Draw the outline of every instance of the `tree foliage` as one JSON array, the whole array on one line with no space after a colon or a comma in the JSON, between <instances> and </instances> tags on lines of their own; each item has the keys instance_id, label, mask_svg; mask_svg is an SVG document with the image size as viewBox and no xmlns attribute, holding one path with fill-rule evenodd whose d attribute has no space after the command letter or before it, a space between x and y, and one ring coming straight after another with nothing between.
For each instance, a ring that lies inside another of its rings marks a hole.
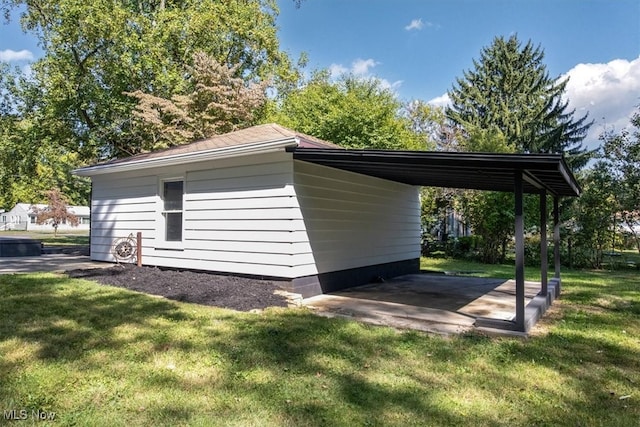
<instances>
[{"instance_id":1,"label":"tree foliage","mask_svg":"<svg viewBox=\"0 0 640 427\"><path fill-rule=\"evenodd\" d=\"M617 206L614 194L613 182L605 164L600 161L592 168L583 172L581 178L583 189L581 196L571 208L571 216L565 223L565 232L570 240L571 250L569 254L569 263L580 266L588 266L594 268L602 268L603 256L606 249L610 248L615 231L614 224Z\"/></svg>"},{"instance_id":2,"label":"tree foliage","mask_svg":"<svg viewBox=\"0 0 640 427\"><path fill-rule=\"evenodd\" d=\"M54 236L57 236L57 231L60 224L67 223L72 226L76 226L79 224L79 220L77 216L68 211L68 201L65 195L58 189L54 188L46 192L46 196L48 204L43 208L39 208L36 206L31 206L36 216L36 220L37 224L43 224L50 223L54 229Z\"/></svg>"},{"instance_id":3,"label":"tree foliage","mask_svg":"<svg viewBox=\"0 0 640 427\"><path fill-rule=\"evenodd\" d=\"M640 253L640 111L635 113L631 121L632 129L625 129L617 134L609 132L603 134L601 138L603 142L603 156L600 166L610 178L618 219L624 226L625 232L631 235Z\"/></svg>"},{"instance_id":4,"label":"tree foliage","mask_svg":"<svg viewBox=\"0 0 640 427\"><path fill-rule=\"evenodd\" d=\"M501 132L518 153L566 153L575 167L585 166L587 159L581 144L591 124L587 122L587 116L575 119L573 111L567 111L568 101L563 97L568 79L551 79L544 63L544 51L529 40L524 46L515 35L508 38L496 37L491 45L482 49L479 59L473 61L474 69L465 71L462 78L458 78L449 95L453 103L446 111L447 116L469 133L495 128Z\"/></svg>"},{"instance_id":5,"label":"tree foliage","mask_svg":"<svg viewBox=\"0 0 640 427\"><path fill-rule=\"evenodd\" d=\"M391 90L384 88L378 79L363 79L347 75L336 81L331 80L328 72L322 71L314 74L311 79L299 88L288 93L279 105L273 106L267 120L274 121L302 132L351 148L396 149L426 149L426 143L412 130L409 120L401 115L402 104Z\"/></svg>"},{"instance_id":6,"label":"tree foliage","mask_svg":"<svg viewBox=\"0 0 640 427\"><path fill-rule=\"evenodd\" d=\"M412 131L416 133L421 140L421 144L428 148L434 147L437 151L458 151L461 138L459 129L446 117L444 108L432 105L422 100L413 100L406 103L403 107L403 115L409 120Z\"/></svg>"},{"instance_id":7,"label":"tree foliage","mask_svg":"<svg viewBox=\"0 0 640 427\"><path fill-rule=\"evenodd\" d=\"M482 49L478 60L473 61L473 70L464 71L462 78L458 78L449 94L453 104L445 110L446 116L459 127L463 134L459 139L459 148L466 151L506 153L565 153L571 165L578 170L588 161L588 153L580 146L591 124L587 122L587 116L575 119L573 111L568 111L568 102L564 97L567 80L550 78L544 62L544 51L530 41L523 45L515 35L508 38L496 37L491 45ZM513 195L488 192L464 192L461 203L465 217L471 223L474 233L482 236L481 256L486 263L505 260L506 247L513 234L514 200ZM538 199L525 197L525 212L534 214L525 216L530 225L537 220Z\"/></svg>"},{"instance_id":8,"label":"tree foliage","mask_svg":"<svg viewBox=\"0 0 640 427\"><path fill-rule=\"evenodd\" d=\"M474 233L483 238L479 247L480 258L483 262L490 263L504 262L507 244L513 234L515 217L514 210L514 195L511 193L469 190L460 193L460 206ZM461 140L461 146L465 151L478 152L511 153L516 149L497 126L490 126L486 129L476 128L467 134L467 138Z\"/></svg>"},{"instance_id":9,"label":"tree foliage","mask_svg":"<svg viewBox=\"0 0 640 427\"><path fill-rule=\"evenodd\" d=\"M237 68L218 63L215 59L202 52L194 54L194 65L187 67L191 87L188 94L175 94L169 99L138 91L128 94L139 101L133 114L136 120L134 126L144 136L141 150L154 150L193 141L228 132L251 125L255 119L256 112L260 110L266 101L266 91L267 81L246 83L242 78L237 77Z\"/></svg>"},{"instance_id":10,"label":"tree foliage","mask_svg":"<svg viewBox=\"0 0 640 427\"><path fill-rule=\"evenodd\" d=\"M79 154L62 145L55 136L55 130L61 121L47 116L39 102L41 91L36 82L16 69L12 70L3 63L0 78L0 143L0 179L3 184L3 190L0 194L0 206L7 209L19 202L37 203L43 200L45 191L56 186L80 204L86 201L91 187L87 180L72 176L71 172L79 163Z\"/></svg>"},{"instance_id":11,"label":"tree foliage","mask_svg":"<svg viewBox=\"0 0 640 427\"><path fill-rule=\"evenodd\" d=\"M5 184L1 203L6 207L19 196L36 199L43 188L64 187L63 183L47 178L53 167L53 177L63 175L68 187L63 189L76 204L86 203L88 184L75 181L67 172L80 165L140 152L169 142L149 143L149 133L134 114L139 101L126 93L144 94L166 100L183 99L189 108L206 101L205 90L194 91L194 79L189 70L197 68L194 59L196 52L202 52L233 73L230 78L243 80L248 88L253 83L270 81L272 89L284 91L299 81L299 72L286 53L280 51L275 20L278 12L275 0L151 0L97 0L89 2L78 0L0 0L0 9L8 19L14 11L20 11L22 28L37 37L45 55L32 64L28 75L0 64L0 176ZM203 123L193 128L194 136L209 125L211 113L203 109L189 117ZM203 96L199 99L190 99L195 92Z\"/></svg>"},{"instance_id":12,"label":"tree foliage","mask_svg":"<svg viewBox=\"0 0 640 427\"><path fill-rule=\"evenodd\" d=\"M466 192L462 200L462 209L472 228L474 234L482 237L482 243L480 247L480 259L486 263L496 263L505 261L506 247L508 241L513 234L515 216L513 206L513 197L512 193L496 192Z\"/></svg>"},{"instance_id":13,"label":"tree foliage","mask_svg":"<svg viewBox=\"0 0 640 427\"><path fill-rule=\"evenodd\" d=\"M99 158L109 158L122 153L137 152L141 144L140 135L131 129L131 115L137 101L125 94L138 91L167 99L184 93L190 83L184 76L184 64L191 65L194 53L202 51L234 70L237 77L247 80L275 77L281 82L298 79L287 55L280 51L275 24L277 8L274 0L189 1L122 1L100 0L89 2L78 0L0 0L0 5L5 11L17 6L26 7L22 19L23 28L37 35L45 55L33 65L33 76L42 87L40 111L46 118L59 121L58 126L49 128L59 142L79 153L82 160L93 161Z\"/></svg>"}]
</instances>

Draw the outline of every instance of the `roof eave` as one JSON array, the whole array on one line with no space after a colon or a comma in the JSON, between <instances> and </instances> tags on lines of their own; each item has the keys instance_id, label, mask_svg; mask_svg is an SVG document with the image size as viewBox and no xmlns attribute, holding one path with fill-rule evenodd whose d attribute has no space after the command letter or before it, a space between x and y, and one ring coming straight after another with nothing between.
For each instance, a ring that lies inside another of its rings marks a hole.
<instances>
[{"instance_id":1,"label":"roof eave","mask_svg":"<svg viewBox=\"0 0 640 427\"><path fill-rule=\"evenodd\" d=\"M582 194L582 189L576 179L568 165L563 154L559 167L559 171L565 179L566 183L570 186L574 193L577 198Z\"/></svg>"},{"instance_id":2,"label":"roof eave","mask_svg":"<svg viewBox=\"0 0 640 427\"><path fill-rule=\"evenodd\" d=\"M260 142L251 144L240 145L210 149L201 151L184 153L160 157L127 161L120 163L107 163L84 167L73 170L72 173L79 176L92 176L111 173L160 167L174 166L174 165L241 156L253 154L259 154L282 150L288 147L297 146L298 142L296 137L286 137L280 139Z\"/></svg>"},{"instance_id":3,"label":"roof eave","mask_svg":"<svg viewBox=\"0 0 640 427\"><path fill-rule=\"evenodd\" d=\"M437 165L441 169L449 167L453 170L459 167L460 171L465 173L477 169L491 175L495 172L522 171L531 187L526 192L531 193L545 190L555 196L579 196L581 191L562 154L543 154L478 153L375 150L348 150L297 148L288 148L294 155L294 159L313 162L327 166L340 168L412 185L426 185L487 190L508 191L500 182L492 183L493 188L489 188L487 183L480 186L476 183L467 183L461 184L454 179L436 180L430 177L428 182L418 182L427 178L411 177L404 173L390 175L387 170L396 166L400 172L412 168ZM344 167L345 163L353 162L358 163L362 160L363 167ZM541 174L552 174L551 179L544 179ZM373 169L367 173L367 168ZM382 170L386 167L387 171Z\"/></svg>"}]
</instances>

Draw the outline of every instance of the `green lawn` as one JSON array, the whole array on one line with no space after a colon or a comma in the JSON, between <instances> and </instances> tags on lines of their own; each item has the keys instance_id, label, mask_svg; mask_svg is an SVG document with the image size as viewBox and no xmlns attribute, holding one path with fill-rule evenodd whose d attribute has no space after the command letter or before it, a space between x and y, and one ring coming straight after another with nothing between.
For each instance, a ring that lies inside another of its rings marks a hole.
<instances>
[{"instance_id":1,"label":"green lawn","mask_svg":"<svg viewBox=\"0 0 640 427\"><path fill-rule=\"evenodd\" d=\"M31 410L55 411L55 425L135 426L140 425L257 425L289 426L322 425L443 425L496 426L501 425L640 426L640 288L638 271L592 272L569 271L563 274L563 298L552 308L533 338L492 338L476 334L450 338L364 325L348 320L316 317L303 309L270 309L261 314L243 313L176 302L52 274L0 276L0 410L27 410L29 420L19 425L48 424L31 419ZM423 264L430 269L465 271L474 270L489 275L512 277L512 266L490 266L431 259Z\"/></svg>"}]
</instances>

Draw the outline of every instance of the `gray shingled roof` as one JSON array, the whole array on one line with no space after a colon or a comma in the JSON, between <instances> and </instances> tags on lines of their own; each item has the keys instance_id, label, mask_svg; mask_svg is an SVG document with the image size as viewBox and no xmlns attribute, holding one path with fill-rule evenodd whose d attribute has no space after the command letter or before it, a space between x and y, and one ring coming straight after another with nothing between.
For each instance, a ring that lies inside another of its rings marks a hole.
<instances>
[{"instance_id":1,"label":"gray shingled roof","mask_svg":"<svg viewBox=\"0 0 640 427\"><path fill-rule=\"evenodd\" d=\"M316 148L342 148L337 145L287 128L274 123L270 123L251 127L216 136L186 144L173 147L161 150L144 153L121 159L117 159L102 163L101 165L117 164L119 165L128 163L186 154L221 149L229 147L247 145L280 140L288 138L297 139L299 147Z\"/></svg>"}]
</instances>

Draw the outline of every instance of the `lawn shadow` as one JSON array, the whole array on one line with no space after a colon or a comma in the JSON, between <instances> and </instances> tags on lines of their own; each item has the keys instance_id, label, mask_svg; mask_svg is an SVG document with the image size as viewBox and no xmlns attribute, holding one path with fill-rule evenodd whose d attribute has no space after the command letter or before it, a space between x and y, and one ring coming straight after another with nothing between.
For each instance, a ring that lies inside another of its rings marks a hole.
<instances>
[{"instance_id":1,"label":"lawn shadow","mask_svg":"<svg viewBox=\"0 0 640 427\"><path fill-rule=\"evenodd\" d=\"M0 312L4 321L0 331L0 340L16 338L38 343L39 349L36 355L42 359L80 359L86 351L92 349L116 349L128 343L114 337L113 330L123 325L144 325L149 317L162 317L174 320L182 320L187 317L176 305L163 299L155 298L137 292L116 291L112 288L89 285L80 292L75 292L74 286L82 287L85 283L78 281L70 282L67 277L51 275L38 276L14 274L0 276L0 292L3 302Z\"/></svg>"},{"instance_id":2,"label":"lawn shadow","mask_svg":"<svg viewBox=\"0 0 640 427\"><path fill-rule=\"evenodd\" d=\"M142 414L135 414L142 423L183 424L209 412L228 419L249 413L268 414L264 424L299 425L455 425L549 424L549 418L538 419L539 412L583 414L586 407L611 409L609 425L621 425L625 401L611 398L607 389L612 378L619 382L626 372L640 372L637 354L623 344L557 327L546 335L525 340L470 334L448 339L417 332L365 325L350 320L321 318L303 309L268 309L262 315L184 305L147 295L54 275L0 275L0 319L0 343L16 339L38 346L35 355L41 362L56 364L80 359L82 368L99 377L105 371L100 364L109 365L107 372L126 372L135 376L136 393L177 397L172 400L160 399L150 402ZM499 418L501 411L463 411L456 404L465 396L441 397L460 390L518 408L516 421ZM543 366L564 380L567 389L551 388L532 391L521 367L534 363ZM585 317L584 326L601 332L620 324L620 318L603 317ZM181 372L179 367L166 368L171 359L195 358L190 367L198 373ZM18 372L23 366L16 359L0 358L0 372ZM0 395L15 396L14 384L0 377ZM115 354L122 356L136 342L139 353L126 360L112 360ZM582 419L572 421L574 425L597 425L587 412ZM194 400L202 397L215 401L203 411ZM91 350L104 350L107 359L90 358ZM600 374L603 366L612 371L608 377ZM131 327L128 336L121 335L122 327ZM486 386L487 379L505 387ZM484 375L475 375L475 369L485 369ZM633 374L629 384L637 383L637 374ZM197 378L200 370L211 377Z\"/></svg>"},{"instance_id":3,"label":"lawn shadow","mask_svg":"<svg viewBox=\"0 0 640 427\"><path fill-rule=\"evenodd\" d=\"M330 319L316 316L303 309L272 309L269 316L253 316L229 317L231 332L222 337L210 336L210 347L232 363L223 376L224 388L231 388L240 396L258 402L266 408L274 406L285 415L290 425L378 425L399 416L395 423L423 424L435 420L444 420L452 424L464 424L464 417L457 416L435 403L430 394L442 384L428 382L390 385L371 377L371 370L388 369L379 364L395 363L403 357L397 348L416 345L433 350L442 339L421 334L399 332L389 328L373 327L342 319ZM251 373L257 368L268 371L273 381L256 380Z\"/></svg>"}]
</instances>

